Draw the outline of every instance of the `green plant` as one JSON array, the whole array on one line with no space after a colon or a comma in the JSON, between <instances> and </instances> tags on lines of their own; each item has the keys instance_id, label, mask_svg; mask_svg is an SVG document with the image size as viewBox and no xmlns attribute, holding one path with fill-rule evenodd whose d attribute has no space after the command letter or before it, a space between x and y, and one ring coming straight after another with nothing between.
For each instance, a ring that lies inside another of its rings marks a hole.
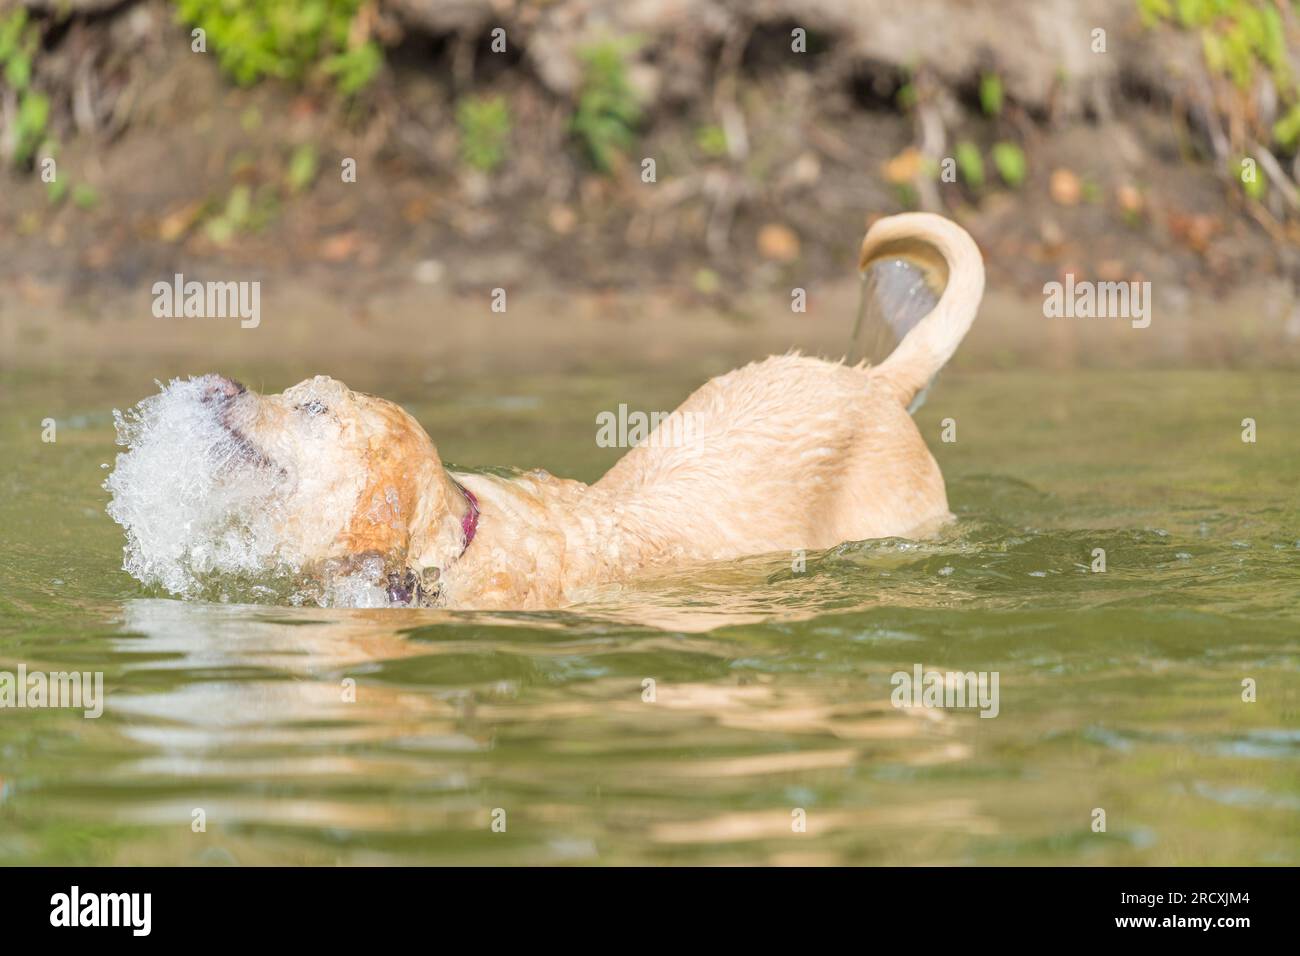
<instances>
[{"instance_id":1,"label":"green plant","mask_svg":"<svg viewBox=\"0 0 1300 956\"><path fill-rule=\"evenodd\" d=\"M718 292L721 285L721 280L719 276L714 270L706 268L699 268L693 276L693 288L702 295L712 295Z\"/></svg>"},{"instance_id":2,"label":"green plant","mask_svg":"<svg viewBox=\"0 0 1300 956\"><path fill-rule=\"evenodd\" d=\"M1175 18L1182 29L1200 29L1206 62L1215 72L1226 74L1243 90L1251 85L1258 64L1272 71L1280 86L1291 86L1284 28L1277 6L1268 0L1177 0ZM1169 19L1168 5L1151 7L1150 0L1145 0L1146 12L1152 20Z\"/></svg>"},{"instance_id":3,"label":"green plant","mask_svg":"<svg viewBox=\"0 0 1300 956\"><path fill-rule=\"evenodd\" d=\"M1294 149L1300 138L1300 103L1297 103L1283 116L1274 123L1271 131L1275 141L1289 149Z\"/></svg>"},{"instance_id":4,"label":"green plant","mask_svg":"<svg viewBox=\"0 0 1300 956\"><path fill-rule=\"evenodd\" d=\"M1027 173L1027 164L1025 155L1021 147L1013 143L1003 141L995 144L992 149L991 156L994 165L1003 181L1012 188L1018 188L1025 180Z\"/></svg>"},{"instance_id":5,"label":"green plant","mask_svg":"<svg viewBox=\"0 0 1300 956\"><path fill-rule=\"evenodd\" d=\"M910 210L914 210L919 207L920 197L916 188L910 183L896 183L894 186L894 191L900 205L906 209Z\"/></svg>"},{"instance_id":6,"label":"green plant","mask_svg":"<svg viewBox=\"0 0 1300 956\"><path fill-rule=\"evenodd\" d=\"M25 164L32 156L43 139L49 118L49 99L42 94L26 90L21 96L18 109L16 145L14 155L15 162Z\"/></svg>"},{"instance_id":7,"label":"green plant","mask_svg":"<svg viewBox=\"0 0 1300 956\"><path fill-rule=\"evenodd\" d=\"M584 67L584 76L571 128L584 146L590 160L597 169L608 171L619 156L635 143L635 130L641 119L641 109L628 79L627 58L635 48L635 41L626 39L606 40L588 46L578 51Z\"/></svg>"},{"instance_id":8,"label":"green plant","mask_svg":"<svg viewBox=\"0 0 1300 956\"><path fill-rule=\"evenodd\" d=\"M696 129L695 138L696 144L705 155L711 158L719 158L725 156L729 150L725 131L719 126L715 124L709 124Z\"/></svg>"},{"instance_id":9,"label":"green plant","mask_svg":"<svg viewBox=\"0 0 1300 956\"><path fill-rule=\"evenodd\" d=\"M1150 27L1162 20L1169 19L1174 15L1170 0L1138 0L1139 13L1144 25Z\"/></svg>"},{"instance_id":10,"label":"green plant","mask_svg":"<svg viewBox=\"0 0 1300 956\"><path fill-rule=\"evenodd\" d=\"M353 95L366 87L378 72L382 65L383 59L379 46L372 41L368 41L329 58L322 65L323 71L334 78L340 91L346 95Z\"/></svg>"},{"instance_id":11,"label":"green plant","mask_svg":"<svg viewBox=\"0 0 1300 956\"><path fill-rule=\"evenodd\" d=\"M1250 125L1253 112L1246 102L1261 74L1269 76L1275 86L1280 103L1279 118L1270 129L1257 129L1254 134L1262 140L1270 140L1285 149L1294 150L1300 142L1300 87L1289 63L1285 25L1276 0L1138 0L1139 12L1145 24L1152 28L1165 24L1180 29L1200 32L1204 63L1211 74L1226 78L1238 90L1241 100L1234 109ZM1236 143L1239 149L1248 144Z\"/></svg>"},{"instance_id":12,"label":"green plant","mask_svg":"<svg viewBox=\"0 0 1300 956\"><path fill-rule=\"evenodd\" d=\"M27 12L20 7L16 12L0 20L0 62L6 83L17 91L25 90L30 85L32 61L39 41L33 29L28 29Z\"/></svg>"},{"instance_id":13,"label":"green plant","mask_svg":"<svg viewBox=\"0 0 1300 956\"><path fill-rule=\"evenodd\" d=\"M56 206L60 204L66 196L67 190L67 183L66 179L57 178L46 183L46 188L47 198L50 204Z\"/></svg>"},{"instance_id":14,"label":"green plant","mask_svg":"<svg viewBox=\"0 0 1300 956\"><path fill-rule=\"evenodd\" d=\"M287 187L291 193L297 193L311 185L315 178L318 170L319 160L317 152L314 146L310 144L302 144L295 149L291 157L285 179Z\"/></svg>"},{"instance_id":15,"label":"green plant","mask_svg":"<svg viewBox=\"0 0 1300 956\"><path fill-rule=\"evenodd\" d=\"M982 110L987 116L998 116L1002 111L1004 95L1002 79L996 73L986 73L981 78L979 89L979 97Z\"/></svg>"},{"instance_id":16,"label":"green plant","mask_svg":"<svg viewBox=\"0 0 1300 956\"><path fill-rule=\"evenodd\" d=\"M377 44L367 39L357 39L352 28L364 0L174 0L180 20L202 29L222 68L240 85L248 85L265 77L302 80L316 67L334 79L342 93L353 94L366 86L376 74L383 60Z\"/></svg>"},{"instance_id":17,"label":"green plant","mask_svg":"<svg viewBox=\"0 0 1300 956\"><path fill-rule=\"evenodd\" d=\"M512 124L508 106L504 96L496 95L463 99L458 103L456 113L460 136L460 151L462 160L470 167L485 173L492 173L504 161Z\"/></svg>"},{"instance_id":18,"label":"green plant","mask_svg":"<svg viewBox=\"0 0 1300 956\"><path fill-rule=\"evenodd\" d=\"M204 226L208 238L219 245L227 245L238 233L258 230L267 225L275 216L277 208L272 188L262 188L255 194L248 185L240 184L233 187L221 212L207 221Z\"/></svg>"},{"instance_id":19,"label":"green plant","mask_svg":"<svg viewBox=\"0 0 1300 956\"><path fill-rule=\"evenodd\" d=\"M20 8L11 15L0 20L0 68L6 84L17 94L18 106L14 132L12 160L16 165L25 166L43 141L49 117L49 101L46 96L30 88L33 62L39 43L36 29L28 24L26 11Z\"/></svg>"},{"instance_id":20,"label":"green plant","mask_svg":"<svg viewBox=\"0 0 1300 956\"><path fill-rule=\"evenodd\" d=\"M1253 200L1261 200L1266 192L1266 181L1260 174L1258 168L1253 163L1248 163L1246 157L1239 157L1234 164L1239 171L1239 178L1243 191L1247 197Z\"/></svg>"},{"instance_id":21,"label":"green plant","mask_svg":"<svg viewBox=\"0 0 1300 956\"><path fill-rule=\"evenodd\" d=\"M977 191L983 188L985 181L985 172L983 160L978 147L968 141L962 141L957 144L955 150L955 159L958 170L963 180L973 189Z\"/></svg>"},{"instance_id":22,"label":"green plant","mask_svg":"<svg viewBox=\"0 0 1300 956\"><path fill-rule=\"evenodd\" d=\"M73 188L72 197L74 203L79 209L88 210L93 208L99 203L99 192L89 185L84 183L79 183Z\"/></svg>"}]
</instances>

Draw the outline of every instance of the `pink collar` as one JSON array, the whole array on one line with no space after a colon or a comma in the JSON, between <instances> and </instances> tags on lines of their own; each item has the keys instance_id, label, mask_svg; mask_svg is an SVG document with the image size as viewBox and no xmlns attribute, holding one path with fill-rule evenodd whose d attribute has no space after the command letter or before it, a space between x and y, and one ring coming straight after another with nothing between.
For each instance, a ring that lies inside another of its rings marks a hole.
<instances>
[{"instance_id":1,"label":"pink collar","mask_svg":"<svg viewBox=\"0 0 1300 956\"><path fill-rule=\"evenodd\" d=\"M469 509L462 519L462 528L465 539L461 554L465 553L476 534L477 527L480 511L476 496L462 485L455 483L465 498Z\"/></svg>"}]
</instances>

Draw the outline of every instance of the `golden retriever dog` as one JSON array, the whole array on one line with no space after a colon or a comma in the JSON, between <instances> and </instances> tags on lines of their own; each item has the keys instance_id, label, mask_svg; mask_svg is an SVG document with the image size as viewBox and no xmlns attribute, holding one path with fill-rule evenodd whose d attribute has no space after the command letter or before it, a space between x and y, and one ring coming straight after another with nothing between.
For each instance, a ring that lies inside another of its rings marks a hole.
<instances>
[{"instance_id":1,"label":"golden retriever dog","mask_svg":"<svg viewBox=\"0 0 1300 956\"><path fill-rule=\"evenodd\" d=\"M388 594L393 603L473 609L548 609L575 602L585 590L629 578L647 569L770 552L827 548L849 540L923 535L950 518L943 477L907 409L952 355L974 319L983 292L984 272L979 250L964 229L939 216L915 213L880 219L867 231L859 266L899 259L915 264L944 291L880 365L851 365L792 354L768 358L708 381L657 427L691 437L682 443L643 440L592 486L537 471L510 478L446 471L429 436L412 416L390 401L352 391L338 381L319 376L274 395L259 395L219 375L204 378L204 398L251 461L292 476L292 489L278 530L280 555L302 567L347 568L363 556L382 558Z\"/></svg>"}]
</instances>

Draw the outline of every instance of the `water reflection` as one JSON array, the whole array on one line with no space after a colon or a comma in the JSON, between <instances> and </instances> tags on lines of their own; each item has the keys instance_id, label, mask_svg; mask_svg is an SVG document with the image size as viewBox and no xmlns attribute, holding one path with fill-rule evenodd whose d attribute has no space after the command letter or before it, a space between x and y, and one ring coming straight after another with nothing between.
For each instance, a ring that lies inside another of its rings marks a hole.
<instances>
[{"instance_id":1,"label":"water reflection","mask_svg":"<svg viewBox=\"0 0 1300 956\"><path fill-rule=\"evenodd\" d=\"M785 681L732 666L773 652L740 639L618 628L605 618L558 615L450 615L442 612L322 611L137 600L125 602L117 647L134 661L131 670L163 686L116 695L112 703L123 733L146 751L116 766L116 779L188 781L194 792L186 797L135 800L116 809L115 820L155 825L182 824L199 802L214 821L229 825L357 832L478 832L499 803L549 835L540 859L590 845L591 835L573 819L588 812L592 785L604 795L599 817L645 847L761 841L791 822L789 809L695 813L688 807L664 808L685 791L706 806L766 790L787 803L790 781L853 776L877 761L918 768L968 760L972 752L959 723L936 711L893 709L884 694L856 691L850 681ZM854 828L913 823L985 833L993 825L968 804L944 799L899 810L857 808L818 814L810 832L828 837ZM543 783L552 791L546 799L521 798ZM647 696L645 673L661 675Z\"/></svg>"}]
</instances>

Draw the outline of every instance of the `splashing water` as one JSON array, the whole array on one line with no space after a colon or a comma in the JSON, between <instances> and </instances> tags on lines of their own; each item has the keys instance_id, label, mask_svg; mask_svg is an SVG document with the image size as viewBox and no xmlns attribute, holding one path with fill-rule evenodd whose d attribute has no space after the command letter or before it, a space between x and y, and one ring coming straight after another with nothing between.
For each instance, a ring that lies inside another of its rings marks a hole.
<instances>
[{"instance_id":1,"label":"splashing water","mask_svg":"<svg viewBox=\"0 0 1300 956\"><path fill-rule=\"evenodd\" d=\"M250 457L245 439L222 423L220 407L209 400L210 378L175 379L125 413L113 410L118 444L126 447L103 486L113 496L106 511L126 531L124 570L146 585L160 587L179 597L264 604L317 604L323 607L377 608L399 606L380 583L385 579L384 561L374 556L338 568L316 567L308 574L295 558L283 553L281 529L296 481L291 473Z\"/></svg>"},{"instance_id":2,"label":"splashing water","mask_svg":"<svg viewBox=\"0 0 1300 956\"><path fill-rule=\"evenodd\" d=\"M939 295L927 282L925 274L920 268L904 259L881 259L871 264L861 277L860 296L846 359L851 364L864 359L873 365L879 365L893 352L906 336L937 304ZM913 413L923 404L928 390L928 385L913 401L909 409Z\"/></svg>"},{"instance_id":3,"label":"splashing water","mask_svg":"<svg viewBox=\"0 0 1300 956\"><path fill-rule=\"evenodd\" d=\"M145 584L160 586L181 597L203 597L214 575L263 576L297 572L277 555L276 525L280 520L288 482L281 472L250 463L238 437L222 424L213 405L204 401L206 384L203 378L175 379L125 413L113 410L118 443L129 450L117 455L115 468L103 486L113 496L106 511L126 532L124 570Z\"/></svg>"}]
</instances>

